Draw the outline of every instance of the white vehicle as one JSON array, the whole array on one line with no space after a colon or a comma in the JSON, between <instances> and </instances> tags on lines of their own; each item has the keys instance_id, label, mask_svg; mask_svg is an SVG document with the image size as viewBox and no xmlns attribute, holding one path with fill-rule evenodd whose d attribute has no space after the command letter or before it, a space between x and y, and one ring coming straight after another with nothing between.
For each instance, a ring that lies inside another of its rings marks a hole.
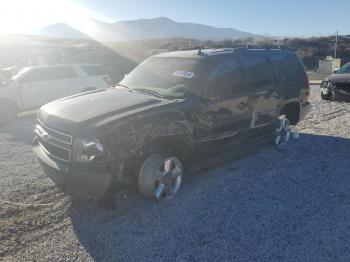
<instances>
[{"instance_id":1,"label":"white vehicle","mask_svg":"<svg viewBox=\"0 0 350 262\"><path fill-rule=\"evenodd\" d=\"M100 89L104 89L109 87L111 82L110 76L105 73L101 65L95 64L74 64L70 65L50 65L26 67L20 71L7 82L0 84L0 123L6 122L16 117L17 113L36 109L45 104L51 101L78 93Z\"/></svg>"}]
</instances>

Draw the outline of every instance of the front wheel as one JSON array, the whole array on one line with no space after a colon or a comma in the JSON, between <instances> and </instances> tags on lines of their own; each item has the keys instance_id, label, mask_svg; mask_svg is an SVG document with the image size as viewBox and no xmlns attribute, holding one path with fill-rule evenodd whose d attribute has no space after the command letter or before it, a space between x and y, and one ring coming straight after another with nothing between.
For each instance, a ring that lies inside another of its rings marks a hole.
<instances>
[{"instance_id":1,"label":"front wheel","mask_svg":"<svg viewBox=\"0 0 350 262\"><path fill-rule=\"evenodd\" d=\"M171 199L179 190L181 186L183 171L182 165L180 161L175 157L165 157L159 154L153 154L145 160L141 168L138 179L138 185L140 193L145 196L159 201Z\"/></svg>"}]
</instances>

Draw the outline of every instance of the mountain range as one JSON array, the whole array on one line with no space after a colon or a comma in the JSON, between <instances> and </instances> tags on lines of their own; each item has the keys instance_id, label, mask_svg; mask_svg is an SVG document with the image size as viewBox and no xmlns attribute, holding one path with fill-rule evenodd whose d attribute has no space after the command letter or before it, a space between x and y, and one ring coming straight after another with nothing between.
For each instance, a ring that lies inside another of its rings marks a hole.
<instances>
[{"instance_id":1,"label":"mountain range","mask_svg":"<svg viewBox=\"0 0 350 262\"><path fill-rule=\"evenodd\" d=\"M220 28L201 24L177 22L165 17L159 17L159 18L132 20L128 21L122 21L114 23L107 23L89 18L85 23L75 27L64 23L59 23L47 26L39 31L39 35L55 38L84 39L96 39L100 41L124 41L159 38L169 38L176 37L200 40L213 40L217 41L227 39L243 39L249 37L256 39L258 38L262 38L262 36L246 32L231 28Z\"/></svg>"}]
</instances>

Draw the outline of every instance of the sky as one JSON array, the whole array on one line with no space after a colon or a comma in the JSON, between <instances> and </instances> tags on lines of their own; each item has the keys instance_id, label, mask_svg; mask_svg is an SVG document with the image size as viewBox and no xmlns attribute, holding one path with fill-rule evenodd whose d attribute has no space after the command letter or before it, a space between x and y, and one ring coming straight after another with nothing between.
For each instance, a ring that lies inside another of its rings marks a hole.
<instances>
[{"instance_id":1,"label":"sky","mask_svg":"<svg viewBox=\"0 0 350 262\"><path fill-rule=\"evenodd\" d=\"M340 34L350 34L350 24L348 16L350 9L350 0L320 0L316 1L308 0L217 0L213 1L181 0L61 0L0 0L0 33L23 33L27 34L34 33L47 25L60 22L71 23L82 17L90 17L107 22L114 22L122 20L131 20L143 18L166 17L179 22L192 22L221 27L229 27L248 32L270 36L308 36L331 35L338 29Z\"/></svg>"}]
</instances>

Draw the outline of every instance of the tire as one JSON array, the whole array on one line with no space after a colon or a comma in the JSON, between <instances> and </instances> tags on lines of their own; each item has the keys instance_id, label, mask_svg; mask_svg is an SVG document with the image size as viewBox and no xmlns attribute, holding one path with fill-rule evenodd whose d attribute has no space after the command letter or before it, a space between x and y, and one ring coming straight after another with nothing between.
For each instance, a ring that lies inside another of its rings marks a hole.
<instances>
[{"instance_id":1,"label":"tire","mask_svg":"<svg viewBox=\"0 0 350 262\"><path fill-rule=\"evenodd\" d=\"M7 100L0 100L0 125L9 123L13 121L17 118L18 113L18 109L15 103L11 101Z\"/></svg>"},{"instance_id":2,"label":"tire","mask_svg":"<svg viewBox=\"0 0 350 262\"><path fill-rule=\"evenodd\" d=\"M324 100L330 100L330 95L328 94L323 94L321 91L321 99Z\"/></svg>"},{"instance_id":3,"label":"tire","mask_svg":"<svg viewBox=\"0 0 350 262\"><path fill-rule=\"evenodd\" d=\"M279 121L277 126L274 131L273 136L272 143L280 149L284 148L289 141L291 137L291 129L289 120L283 115L279 117Z\"/></svg>"},{"instance_id":4,"label":"tire","mask_svg":"<svg viewBox=\"0 0 350 262\"><path fill-rule=\"evenodd\" d=\"M179 190L181 186L182 178L183 174L183 170L181 162L175 157L165 157L159 154L153 154L145 160L140 170L138 178L138 187L141 194L146 197L154 199L160 201L171 199Z\"/></svg>"}]
</instances>

